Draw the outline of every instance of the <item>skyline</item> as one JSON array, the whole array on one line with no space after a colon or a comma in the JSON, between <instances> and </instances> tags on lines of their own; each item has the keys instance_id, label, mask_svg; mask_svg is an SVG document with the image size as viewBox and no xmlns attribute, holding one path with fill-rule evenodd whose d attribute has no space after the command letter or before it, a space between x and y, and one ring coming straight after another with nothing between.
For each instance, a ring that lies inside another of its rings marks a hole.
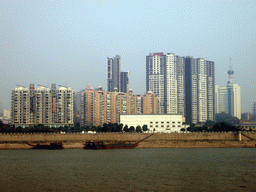
<instances>
[{"instance_id":1,"label":"skyline","mask_svg":"<svg viewBox=\"0 0 256 192\"><path fill-rule=\"evenodd\" d=\"M240 1L222 1L214 2L208 1L178 2L162 0L157 3L150 1L78 1L76 3L59 1L38 2L14 1L10 2L1 0L0 5L1 24L0 47L0 66L1 76L0 99L5 109L10 110L11 100L11 92L18 84L28 87L30 83L41 84L47 86L54 83L70 87L77 92L85 88L88 84L96 88L101 85L107 91L107 82L106 59L120 54L121 60L121 67L123 71L129 71L129 89L132 88L134 93L143 95L146 91L146 56L150 53L156 52L173 53L179 56L192 56L196 58L202 58L215 62L215 85L226 86L228 79L228 71L230 64L230 58L232 58L231 64L235 73L233 81L241 87L242 112L251 112L253 104L256 100L256 80L255 76L256 42L256 24L254 20L256 16L256 1L243 1L243 7Z\"/></svg>"}]
</instances>

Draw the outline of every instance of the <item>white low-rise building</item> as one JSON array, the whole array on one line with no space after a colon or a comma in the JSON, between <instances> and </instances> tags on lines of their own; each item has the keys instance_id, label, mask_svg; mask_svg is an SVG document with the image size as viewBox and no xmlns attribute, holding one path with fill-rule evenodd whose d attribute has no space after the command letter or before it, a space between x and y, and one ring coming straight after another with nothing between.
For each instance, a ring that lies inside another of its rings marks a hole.
<instances>
[{"instance_id":1,"label":"white low-rise building","mask_svg":"<svg viewBox=\"0 0 256 192\"><path fill-rule=\"evenodd\" d=\"M136 115L138 114L131 115L123 114L121 115L120 116L120 123L124 125L123 126L127 125L129 127L133 126L136 128L138 125L142 127L143 125L147 125L148 128L150 132L154 132L152 131L159 132L169 133L172 132L180 132L180 129L183 128L183 124L182 119L183 121L183 116L181 115L161 114L150 114L144 115L146 114Z\"/></svg>"}]
</instances>

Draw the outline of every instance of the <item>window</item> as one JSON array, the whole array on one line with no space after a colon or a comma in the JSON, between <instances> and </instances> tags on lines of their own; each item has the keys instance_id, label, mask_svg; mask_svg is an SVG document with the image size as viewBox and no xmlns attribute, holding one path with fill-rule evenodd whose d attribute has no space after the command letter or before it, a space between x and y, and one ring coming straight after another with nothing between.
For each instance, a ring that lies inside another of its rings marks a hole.
<instances>
[{"instance_id":1,"label":"window","mask_svg":"<svg viewBox=\"0 0 256 192\"><path fill-rule=\"evenodd\" d=\"M157 124L158 124L158 122L154 122Z\"/></svg>"},{"instance_id":2,"label":"window","mask_svg":"<svg viewBox=\"0 0 256 192\"><path fill-rule=\"evenodd\" d=\"M175 127L175 125L172 125L172 127Z\"/></svg>"},{"instance_id":3,"label":"window","mask_svg":"<svg viewBox=\"0 0 256 192\"><path fill-rule=\"evenodd\" d=\"M158 127L158 125L155 126Z\"/></svg>"},{"instance_id":4,"label":"window","mask_svg":"<svg viewBox=\"0 0 256 192\"><path fill-rule=\"evenodd\" d=\"M153 122L150 122L151 125Z\"/></svg>"},{"instance_id":5,"label":"window","mask_svg":"<svg viewBox=\"0 0 256 192\"><path fill-rule=\"evenodd\" d=\"M172 123L174 124L176 122L173 121Z\"/></svg>"},{"instance_id":6,"label":"window","mask_svg":"<svg viewBox=\"0 0 256 192\"><path fill-rule=\"evenodd\" d=\"M160 122L163 124L165 122Z\"/></svg>"}]
</instances>

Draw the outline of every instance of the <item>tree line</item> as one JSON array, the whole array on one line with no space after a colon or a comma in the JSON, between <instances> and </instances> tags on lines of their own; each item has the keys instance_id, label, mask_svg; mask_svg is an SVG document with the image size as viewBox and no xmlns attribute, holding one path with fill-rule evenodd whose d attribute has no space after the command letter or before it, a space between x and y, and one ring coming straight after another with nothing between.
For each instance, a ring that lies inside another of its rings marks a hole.
<instances>
[{"instance_id":1,"label":"tree line","mask_svg":"<svg viewBox=\"0 0 256 192\"><path fill-rule=\"evenodd\" d=\"M200 127L196 127L195 124L191 124L189 128L187 128L187 131L194 132L203 132L207 131L208 132L234 132L241 131L240 127L235 126L229 123L224 121L222 122L218 122L216 123L212 121L207 121L204 126ZM183 131L185 131L185 129L180 130ZM208 126L209 124L213 124L209 126Z\"/></svg>"},{"instance_id":2,"label":"tree line","mask_svg":"<svg viewBox=\"0 0 256 192\"><path fill-rule=\"evenodd\" d=\"M215 119L215 121L206 121L204 125L200 127L196 127L195 124L190 124L190 127L186 129L188 131L195 132L201 132L205 131L214 132L234 132L241 131L241 128L234 125L235 124L239 124L239 119L236 117L234 117L224 112L216 114ZM182 131L186 131L185 129L184 128L180 130Z\"/></svg>"},{"instance_id":3,"label":"tree line","mask_svg":"<svg viewBox=\"0 0 256 192\"><path fill-rule=\"evenodd\" d=\"M55 127L44 126L43 124L33 125L29 125L29 126L25 128L19 127L15 127L5 124L3 124L1 120L0 123L0 132L2 133L7 132L80 132L84 131L86 132L90 131L95 132L144 132L149 130L147 125L139 126L135 126L137 127L132 126L128 127L127 125L123 126L123 124L111 123L105 123L101 126L87 126L81 127L79 122L74 125L74 127L62 126L61 126L57 128ZM239 120L238 118L234 117L231 116L226 113L223 112L221 113L216 114L215 122L213 121L207 121L203 126L199 127L194 124L190 124L190 127L186 129L182 128L181 131L200 132L204 131L225 132L230 132L230 131L234 132L241 131L240 127L235 126L232 124L236 124Z\"/></svg>"},{"instance_id":4,"label":"tree line","mask_svg":"<svg viewBox=\"0 0 256 192\"><path fill-rule=\"evenodd\" d=\"M52 127L46 126L42 124L34 125L30 125L27 127L23 128L19 126L20 127L9 126L11 125L3 124L1 120L0 123L0 132L3 133L8 133L15 132L22 133L26 133L49 132L83 132L81 131L87 132L91 131L92 132L143 132L148 131L148 129L147 125L139 126L136 127L132 126L128 127L127 125L123 126L123 124L111 123L105 123L101 126L86 126L82 127L81 128L80 123L76 123L73 128L66 125L67 126Z\"/></svg>"}]
</instances>

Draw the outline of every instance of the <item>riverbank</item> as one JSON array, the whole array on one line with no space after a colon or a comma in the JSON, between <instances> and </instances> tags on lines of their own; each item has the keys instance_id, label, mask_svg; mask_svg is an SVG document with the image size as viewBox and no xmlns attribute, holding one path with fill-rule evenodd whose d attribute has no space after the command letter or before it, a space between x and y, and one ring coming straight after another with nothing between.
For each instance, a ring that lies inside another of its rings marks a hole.
<instances>
[{"instance_id":1,"label":"riverbank","mask_svg":"<svg viewBox=\"0 0 256 192\"><path fill-rule=\"evenodd\" d=\"M52 133L43 133L31 134L27 133L23 134L16 133L12 134L0 134L0 149L29 149L33 148L26 143L35 144L39 143L44 144L48 144L52 142L62 142L65 149L83 149L83 144L87 141L102 141L112 143L123 142L130 143L137 142L143 140L137 148L202 148L206 147L211 148L233 148L231 147L240 148L250 148L255 147L256 141L256 132L232 133L233 132L224 133L217 132L215 133L156 133L152 136L148 133L106 133L88 134L70 133L66 134ZM151 136L147 138L147 136ZM146 138L146 140L142 139Z\"/></svg>"},{"instance_id":2,"label":"riverbank","mask_svg":"<svg viewBox=\"0 0 256 192\"><path fill-rule=\"evenodd\" d=\"M142 142L135 148L255 148L256 142L256 141L240 141L242 142L236 141L155 141L153 142ZM31 149L33 148L25 143L0 143L0 149L4 150L13 149ZM65 149L83 149L83 143L79 142L75 143L63 143L64 150Z\"/></svg>"}]
</instances>

